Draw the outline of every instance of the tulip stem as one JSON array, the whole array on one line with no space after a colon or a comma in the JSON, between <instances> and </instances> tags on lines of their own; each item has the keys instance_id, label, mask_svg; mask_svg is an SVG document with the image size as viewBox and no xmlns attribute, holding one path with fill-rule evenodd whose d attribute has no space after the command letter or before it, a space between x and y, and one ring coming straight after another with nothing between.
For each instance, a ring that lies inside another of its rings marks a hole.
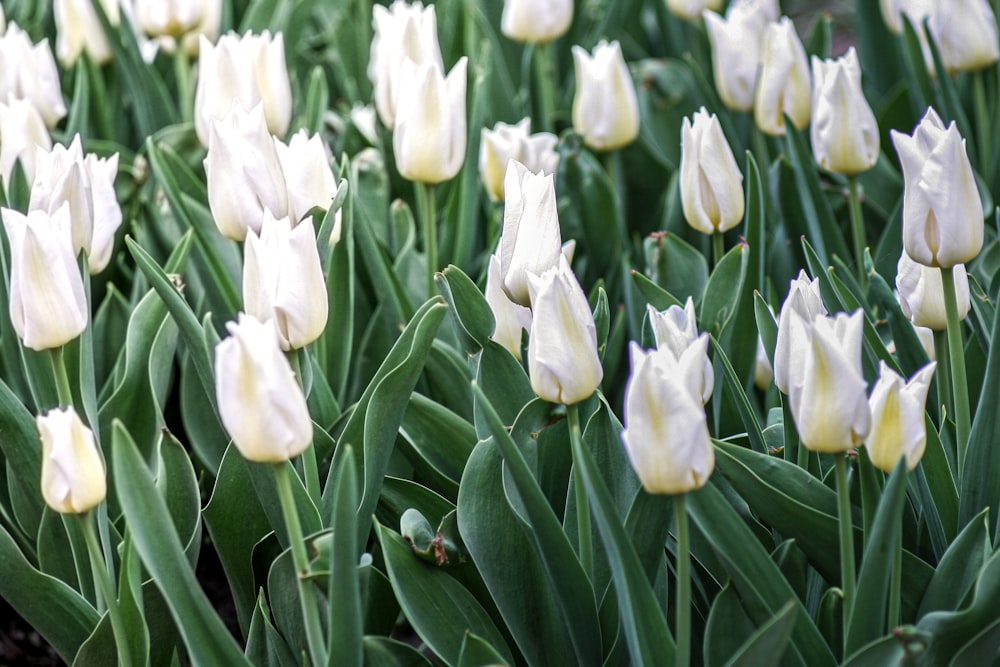
<instances>
[{"instance_id":1,"label":"tulip stem","mask_svg":"<svg viewBox=\"0 0 1000 667\"><path fill-rule=\"evenodd\" d=\"M887 630L890 635L899 624L900 619L901 576L902 564L902 517L898 517L896 528L896 535L891 568L888 615L887 620Z\"/></svg>"},{"instance_id":2,"label":"tulip stem","mask_svg":"<svg viewBox=\"0 0 1000 667\"><path fill-rule=\"evenodd\" d=\"M673 501L675 513L677 550L676 555L676 577L677 581L675 625L676 643L675 666L680 667L689 667L691 655L691 605L690 544L688 520L686 509L686 494L673 495Z\"/></svg>"},{"instance_id":3,"label":"tulip stem","mask_svg":"<svg viewBox=\"0 0 1000 667\"><path fill-rule=\"evenodd\" d=\"M757 125L751 113L750 118L753 150L757 162L765 172L770 165L770 159L766 136L764 134Z\"/></svg>"},{"instance_id":4,"label":"tulip stem","mask_svg":"<svg viewBox=\"0 0 1000 667\"><path fill-rule=\"evenodd\" d=\"M323 635L319 618L317 604L311 582L307 581L309 566L308 556L290 481L290 465L286 462L274 465L275 476L279 498L284 517L294 564L301 608L305 627L310 658L313 665L327 665L327 659L322 640Z\"/></svg>"},{"instance_id":5,"label":"tulip stem","mask_svg":"<svg viewBox=\"0 0 1000 667\"><path fill-rule=\"evenodd\" d=\"M980 172L988 184L992 184L992 165L993 157L991 148L991 125L992 119L989 113L989 106L986 99L985 80L985 70L981 70L972 74L973 95L977 132Z\"/></svg>"},{"instance_id":6,"label":"tulip stem","mask_svg":"<svg viewBox=\"0 0 1000 667\"><path fill-rule=\"evenodd\" d=\"M414 183L419 216L423 227L424 237L424 247L427 264L427 298L433 296L435 291L434 278L438 268L437 247L437 228L435 194L434 185L420 182Z\"/></svg>"},{"instance_id":7,"label":"tulip stem","mask_svg":"<svg viewBox=\"0 0 1000 667\"><path fill-rule=\"evenodd\" d=\"M193 100L191 92L190 77L190 65L186 51L178 45L174 55L174 62L175 80L180 108L181 119L185 122L191 122L193 118Z\"/></svg>"},{"instance_id":8,"label":"tulip stem","mask_svg":"<svg viewBox=\"0 0 1000 667\"><path fill-rule=\"evenodd\" d=\"M943 290L947 320L947 332L956 428L958 478L960 482L963 475L966 455L971 428L968 388L961 323L958 314L956 289L953 271L953 267L941 268Z\"/></svg>"},{"instance_id":9,"label":"tulip stem","mask_svg":"<svg viewBox=\"0 0 1000 667\"><path fill-rule=\"evenodd\" d=\"M867 277L864 264L864 253L867 241L865 234L863 214L861 204L859 183L856 175L849 175L848 179L849 199L849 208L856 268L860 285L864 288L867 284Z\"/></svg>"},{"instance_id":10,"label":"tulip stem","mask_svg":"<svg viewBox=\"0 0 1000 667\"><path fill-rule=\"evenodd\" d=\"M724 233L717 231L712 234L713 256L713 267L718 267L722 260L725 254Z\"/></svg>"},{"instance_id":11,"label":"tulip stem","mask_svg":"<svg viewBox=\"0 0 1000 667\"><path fill-rule=\"evenodd\" d=\"M577 534L580 560L585 572L592 578L593 574L593 561L591 519L588 499L580 468L579 453L582 447L582 433L579 415L578 404L567 406L567 413L573 458L573 475L577 520Z\"/></svg>"},{"instance_id":12,"label":"tulip stem","mask_svg":"<svg viewBox=\"0 0 1000 667\"><path fill-rule=\"evenodd\" d=\"M68 407L73 405L73 399L71 387L65 363L64 354L64 345L50 349L50 360L57 392L58 401L61 407Z\"/></svg>"},{"instance_id":13,"label":"tulip stem","mask_svg":"<svg viewBox=\"0 0 1000 667\"><path fill-rule=\"evenodd\" d=\"M318 505L321 498L318 467L316 457L316 451L314 446L309 446L302 452L302 460L304 485L310 498ZM286 356L301 388L304 396L308 396L308 389L305 385L305 379L302 369L302 360L306 353L303 348L287 351ZM306 363L310 363L307 358Z\"/></svg>"},{"instance_id":14,"label":"tulip stem","mask_svg":"<svg viewBox=\"0 0 1000 667\"><path fill-rule=\"evenodd\" d=\"M107 571L104 555L98 542L91 511L78 515L82 525L82 530L88 551L92 574L106 605L109 614L118 654L118 664L127 667L133 664L132 656L130 655L128 637L118 603L116 591Z\"/></svg>"},{"instance_id":15,"label":"tulip stem","mask_svg":"<svg viewBox=\"0 0 1000 667\"><path fill-rule=\"evenodd\" d=\"M551 56L550 43L534 45L534 57L535 73L539 96L539 114L541 121L540 131L551 132L554 126L555 97L554 84L555 74Z\"/></svg>"},{"instance_id":16,"label":"tulip stem","mask_svg":"<svg viewBox=\"0 0 1000 667\"><path fill-rule=\"evenodd\" d=\"M850 612L855 596L856 577L855 572L855 560L851 511L847 465L847 454L834 454L836 484L838 503L842 588L844 596L843 601L843 633L846 639Z\"/></svg>"},{"instance_id":17,"label":"tulip stem","mask_svg":"<svg viewBox=\"0 0 1000 667\"><path fill-rule=\"evenodd\" d=\"M933 330L935 358L938 364L937 371L934 376L938 384L938 406L944 406L945 415L949 416L953 415L950 362L948 351L948 339L946 331ZM943 420L943 416L938 417Z\"/></svg>"}]
</instances>

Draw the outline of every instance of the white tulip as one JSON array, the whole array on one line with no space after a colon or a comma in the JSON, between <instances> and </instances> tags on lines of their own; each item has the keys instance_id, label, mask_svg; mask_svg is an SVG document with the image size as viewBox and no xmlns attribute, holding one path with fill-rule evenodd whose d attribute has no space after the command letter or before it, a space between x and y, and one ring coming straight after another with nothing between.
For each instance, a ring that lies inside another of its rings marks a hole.
<instances>
[{"instance_id":1,"label":"white tulip","mask_svg":"<svg viewBox=\"0 0 1000 667\"><path fill-rule=\"evenodd\" d=\"M731 7L724 18L717 13L706 10L703 15L712 53L713 74L717 91L722 101L729 109L745 112L751 111L753 107L762 39L766 22L760 14L754 12Z\"/></svg>"},{"instance_id":2,"label":"white tulip","mask_svg":"<svg viewBox=\"0 0 1000 667\"><path fill-rule=\"evenodd\" d=\"M288 208L286 216L296 224L301 220L315 207L328 209L338 190L336 179L330 164L330 156L327 148L318 134L309 137L304 128L293 135L287 144L275 138L275 146L286 187Z\"/></svg>"},{"instance_id":3,"label":"white tulip","mask_svg":"<svg viewBox=\"0 0 1000 667\"><path fill-rule=\"evenodd\" d=\"M35 418L42 444L41 477L41 490L46 504L53 510L61 514L83 514L99 505L106 497L106 474L104 464L92 431L81 420L72 406L65 408L57 408Z\"/></svg>"},{"instance_id":4,"label":"white tulip","mask_svg":"<svg viewBox=\"0 0 1000 667\"><path fill-rule=\"evenodd\" d=\"M692 298L688 297L684 308L674 305L663 311L658 311L651 305L647 305L647 312L658 350L667 350L678 362L693 348L699 348L701 360L697 365L702 369L695 377L691 388L694 394L705 404L711 396L714 386L714 372L712 364L707 355L707 334L699 335Z\"/></svg>"},{"instance_id":5,"label":"white tulip","mask_svg":"<svg viewBox=\"0 0 1000 667\"><path fill-rule=\"evenodd\" d=\"M36 108L26 99L13 99L8 104L0 103L0 172L4 185L8 190L16 162L20 161L26 180L29 185L34 179L37 150L48 151L52 149L52 141L43 119Z\"/></svg>"},{"instance_id":6,"label":"white tulip","mask_svg":"<svg viewBox=\"0 0 1000 667\"><path fill-rule=\"evenodd\" d=\"M757 126L765 133L774 136L783 136L785 132L785 114L789 116L797 129L801 130L809 123L811 102L811 85L809 67L804 48L790 19L783 17L780 21L769 25L764 35L761 57L761 67L758 78L754 106L754 115Z\"/></svg>"},{"instance_id":7,"label":"white tulip","mask_svg":"<svg viewBox=\"0 0 1000 667\"><path fill-rule=\"evenodd\" d=\"M559 156L555 148L559 140L554 134L545 132L530 134L530 118L525 118L513 125L501 122L497 123L492 130L483 127L481 134L479 161L479 175L488 195L492 201L502 201L504 197L504 183L506 170L510 159L521 163L530 171L534 173L554 174L558 166Z\"/></svg>"},{"instance_id":8,"label":"white tulip","mask_svg":"<svg viewBox=\"0 0 1000 667\"><path fill-rule=\"evenodd\" d=\"M43 118L47 127L52 129L68 112L62 96L58 71L47 39L34 45L27 34L12 22L0 39L0 100L8 102L19 99L28 99Z\"/></svg>"},{"instance_id":9,"label":"white tulip","mask_svg":"<svg viewBox=\"0 0 1000 667\"><path fill-rule=\"evenodd\" d=\"M872 426L866 444L871 462L886 473L892 472L901 457L905 457L907 467L911 472L920 461L926 446L925 406L930 383L936 368L936 363L932 362L923 367L907 382L884 363L880 362L879 378L872 391L869 401L872 418Z\"/></svg>"},{"instance_id":10,"label":"white tulip","mask_svg":"<svg viewBox=\"0 0 1000 667\"><path fill-rule=\"evenodd\" d=\"M639 115L637 93L618 42L608 43L602 40L594 49L592 55L579 46L573 46L572 51L575 65L576 89L572 107L573 129L583 136L584 143L595 150L608 151L624 147L632 142L639 135Z\"/></svg>"},{"instance_id":11,"label":"white tulip","mask_svg":"<svg viewBox=\"0 0 1000 667\"><path fill-rule=\"evenodd\" d=\"M879 155L880 141L878 126L874 115L864 96L861 86L861 67L855 51L852 46L844 56L836 60L821 60L813 56L812 69L814 83L812 105L811 141L816 162L827 171L841 174L852 175L868 170L876 164Z\"/></svg>"},{"instance_id":12,"label":"white tulip","mask_svg":"<svg viewBox=\"0 0 1000 667\"><path fill-rule=\"evenodd\" d=\"M943 283L940 269L928 267L913 261L904 250L897 264L896 284L899 302L904 315L916 325L940 331L947 330L947 319L944 300ZM965 318L971 306L968 277L964 264L956 264L953 269L959 321Z\"/></svg>"},{"instance_id":13,"label":"white tulip","mask_svg":"<svg viewBox=\"0 0 1000 667\"><path fill-rule=\"evenodd\" d=\"M697 231L707 234L722 233L734 227L742 221L744 212L744 193L742 185L742 175L716 115L710 115L703 107L693 115L693 123L686 117L682 123L681 137L680 186L683 213L688 224Z\"/></svg>"},{"instance_id":14,"label":"white tulip","mask_svg":"<svg viewBox=\"0 0 1000 667\"><path fill-rule=\"evenodd\" d=\"M539 44L549 42L560 37L569 29L573 16L573 0L505 0L501 17L501 31L506 37L522 42Z\"/></svg>"},{"instance_id":15,"label":"white tulip","mask_svg":"<svg viewBox=\"0 0 1000 667\"><path fill-rule=\"evenodd\" d=\"M784 393L788 395L795 380L803 371L802 360L804 352L795 348L796 343L803 340L793 333L804 326L808 327L817 315L827 314L820 292L818 279L810 280L805 271L801 271L795 280L791 281L788 293L779 313L778 326L773 368L775 385Z\"/></svg>"},{"instance_id":16,"label":"white tulip","mask_svg":"<svg viewBox=\"0 0 1000 667\"><path fill-rule=\"evenodd\" d=\"M495 322L495 329L491 338L506 349L519 360L521 359L521 350L522 332L530 330L532 319L531 310L512 301L503 290L501 286L500 260L497 254L490 255L485 291L485 298L492 312Z\"/></svg>"},{"instance_id":17,"label":"white tulip","mask_svg":"<svg viewBox=\"0 0 1000 667\"><path fill-rule=\"evenodd\" d=\"M67 68L75 62L85 50L94 63L103 64L111 59L112 51L91 0L53 0L53 11L57 34L56 49L59 60ZM118 0L101 0L101 5L111 25L116 25L120 22L119 4Z\"/></svg>"}]
</instances>

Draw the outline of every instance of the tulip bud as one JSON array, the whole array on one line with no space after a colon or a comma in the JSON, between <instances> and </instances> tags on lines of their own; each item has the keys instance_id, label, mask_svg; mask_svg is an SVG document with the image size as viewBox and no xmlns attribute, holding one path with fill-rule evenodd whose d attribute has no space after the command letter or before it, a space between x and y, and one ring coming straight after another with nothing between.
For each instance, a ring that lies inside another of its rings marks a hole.
<instances>
[{"instance_id":1,"label":"tulip bud","mask_svg":"<svg viewBox=\"0 0 1000 667\"><path fill-rule=\"evenodd\" d=\"M887 473L892 472L901 456L905 456L907 468L911 471L915 468L923 454L926 444L925 407L929 386L937 364L932 362L923 367L907 382L883 362L880 362L880 376L873 389L869 401L872 418L872 427L866 443L870 459L875 466Z\"/></svg>"},{"instance_id":2,"label":"tulip bud","mask_svg":"<svg viewBox=\"0 0 1000 667\"><path fill-rule=\"evenodd\" d=\"M608 151L624 147L633 141L639 134L639 114L636 90L623 57L619 43L615 41L609 44L602 40L594 49L592 56L579 46L571 48L574 58L576 82L576 93L573 101L572 114L574 130L583 136L584 143L595 150Z\"/></svg>"},{"instance_id":3,"label":"tulip bud","mask_svg":"<svg viewBox=\"0 0 1000 667\"><path fill-rule=\"evenodd\" d=\"M9 102L18 99L28 99L43 118L47 127L51 129L66 115L67 111L62 95L57 68L47 40L33 45L28 35L12 22L0 39L0 100Z\"/></svg>"},{"instance_id":4,"label":"tulip bud","mask_svg":"<svg viewBox=\"0 0 1000 667\"><path fill-rule=\"evenodd\" d=\"M547 43L560 37L568 30L573 18L573 0L505 0L501 20L501 31L507 37L520 42L533 43Z\"/></svg>"},{"instance_id":5,"label":"tulip bud","mask_svg":"<svg viewBox=\"0 0 1000 667\"><path fill-rule=\"evenodd\" d=\"M913 261L904 250L897 264L896 284L899 302L904 315L917 325L940 331L946 330L947 322L941 273L939 269L928 267ZM971 307L968 277L964 263L953 266L959 320L964 319Z\"/></svg>"},{"instance_id":6,"label":"tulip bud","mask_svg":"<svg viewBox=\"0 0 1000 667\"><path fill-rule=\"evenodd\" d=\"M532 173L554 174L558 166L559 156L555 149L558 139L554 134L545 132L530 135L530 118L526 118L515 125L500 122L491 130L483 128L481 134L479 161L479 175L492 202L504 200L504 180L508 162L513 159L522 164Z\"/></svg>"},{"instance_id":7,"label":"tulip bud","mask_svg":"<svg viewBox=\"0 0 1000 667\"><path fill-rule=\"evenodd\" d=\"M29 100L23 99L14 99L8 104L0 103L0 176L8 189L16 162L20 161L28 183L32 182L35 172L36 152L39 148L46 152L52 148L51 138L41 116Z\"/></svg>"},{"instance_id":8,"label":"tulip bud","mask_svg":"<svg viewBox=\"0 0 1000 667\"><path fill-rule=\"evenodd\" d=\"M200 36L205 36L209 42L214 42L218 36L222 15L222 0L134 0L135 23L146 35L154 39L157 46L170 53L175 52L179 44L186 54L198 53Z\"/></svg>"},{"instance_id":9,"label":"tulip bud","mask_svg":"<svg viewBox=\"0 0 1000 667\"><path fill-rule=\"evenodd\" d=\"M866 385L861 368L861 353L864 311L859 310L849 316L841 313L834 317L819 315L806 327L793 330L794 335L805 338L794 347L804 352L803 357L795 360L804 367L789 393L791 411L803 445L808 449L822 453L844 453L860 444L868 434L872 422L865 391Z\"/></svg>"},{"instance_id":10,"label":"tulip bud","mask_svg":"<svg viewBox=\"0 0 1000 667\"><path fill-rule=\"evenodd\" d=\"M721 233L733 228L742 220L744 211L744 194L741 182L743 178L717 117L710 114L702 107L694 116L693 124L687 117L683 120L681 136L680 187L683 212L686 220L691 227L705 234Z\"/></svg>"},{"instance_id":11,"label":"tulip bud","mask_svg":"<svg viewBox=\"0 0 1000 667\"><path fill-rule=\"evenodd\" d=\"M761 59L762 63L757 83L754 107L755 122L762 131L773 136L783 136L785 132L785 114L789 116L797 129L801 130L809 123L811 99L811 84L808 64L804 48L790 19L783 17L779 22L770 24L764 34Z\"/></svg>"},{"instance_id":12,"label":"tulip bud","mask_svg":"<svg viewBox=\"0 0 1000 667\"><path fill-rule=\"evenodd\" d=\"M947 268L973 260L982 248L984 235L984 216L978 190L963 140L954 122L946 128L934 109L929 109L911 136L892 130L891 135L901 163L904 181L903 216L903 243L906 253L917 262L926 266Z\"/></svg>"},{"instance_id":13,"label":"tulip bud","mask_svg":"<svg viewBox=\"0 0 1000 667\"><path fill-rule=\"evenodd\" d=\"M712 52L713 74L717 91L722 101L731 110L749 112L753 107L762 37L767 22L762 14L756 13L744 3L747 8L731 7L724 18L713 12L706 10L703 14Z\"/></svg>"},{"instance_id":14,"label":"tulip bud","mask_svg":"<svg viewBox=\"0 0 1000 667\"><path fill-rule=\"evenodd\" d=\"M826 315L827 311L821 297L818 278L810 281L804 270L799 272L798 277L791 281L789 291L779 313L778 327L773 366L775 384L783 393L788 394L797 376L801 374L804 351L795 348L795 343L801 340L793 331L803 327L808 327L817 315Z\"/></svg>"},{"instance_id":15,"label":"tulip bud","mask_svg":"<svg viewBox=\"0 0 1000 667\"><path fill-rule=\"evenodd\" d=\"M216 224L223 235L234 240L241 241L245 238L248 227L259 233L264 211L269 210L276 217L286 217L288 206L287 190L275 143L265 124L262 105L258 104L248 112L235 105L221 120L213 121L208 151L204 160L209 206Z\"/></svg>"},{"instance_id":16,"label":"tulip bud","mask_svg":"<svg viewBox=\"0 0 1000 667\"><path fill-rule=\"evenodd\" d=\"M288 131L292 112L292 93L285 59L284 42L281 32L273 36L265 30L260 36L247 32L242 38L234 33L225 34L214 46L205 36L200 37L198 76L194 105L194 116L196 132L203 146L209 147L212 121L227 115L235 103L248 110L261 103L268 131L273 135L282 136Z\"/></svg>"},{"instance_id":17,"label":"tulip bud","mask_svg":"<svg viewBox=\"0 0 1000 667\"><path fill-rule=\"evenodd\" d=\"M500 271L502 279L502 288L512 301L523 306L529 305L528 274L540 275L559 264L561 252L561 238L554 187L553 175L534 174L515 160L508 163L505 179L505 203L503 228L499 242Z\"/></svg>"},{"instance_id":18,"label":"tulip bud","mask_svg":"<svg viewBox=\"0 0 1000 667\"><path fill-rule=\"evenodd\" d=\"M945 5L942 1L930 15L928 26L940 51L941 59L949 73L980 70L995 63L1000 57L996 19L990 4L987 0L951 0Z\"/></svg>"},{"instance_id":19,"label":"tulip bud","mask_svg":"<svg viewBox=\"0 0 1000 667\"><path fill-rule=\"evenodd\" d=\"M705 411L698 397L679 379L683 374L677 369L678 363L666 350L644 351L633 341L630 348L632 370L626 389L624 408L625 427L621 436L632 467L647 492L659 494L680 494L697 489L704 485L714 469L714 450L710 439Z\"/></svg>"},{"instance_id":20,"label":"tulip bud","mask_svg":"<svg viewBox=\"0 0 1000 667\"><path fill-rule=\"evenodd\" d=\"M79 336L87 326L89 312L86 301L83 283L69 235L70 217L68 204L64 204L51 215L43 211L30 211L26 216L12 209L2 208L2 218L10 246L11 263L9 289L9 311L12 325L26 347L37 350L59 347Z\"/></svg>"},{"instance_id":21,"label":"tulip bud","mask_svg":"<svg viewBox=\"0 0 1000 667\"><path fill-rule=\"evenodd\" d=\"M558 265L547 270L541 276L528 274L528 285L531 298L532 321L528 347L528 369L532 388L538 396L549 402L571 405L591 397L604 376L597 348L596 324L586 296L566 260L560 255Z\"/></svg>"},{"instance_id":22,"label":"tulip bud","mask_svg":"<svg viewBox=\"0 0 1000 667\"><path fill-rule=\"evenodd\" d=\"M758 338L758 343L754 371L754 385L761 391L767 391L774 379L773 368L765 350L762 339Z\"/></svg>"},{"instance_id":23,"label":"tulip bud","mask_svg":"<svg viewBox=\"0 0 1000 667\"><path fill-rule=\"evenodd\" d=\"M328 209L338 190L327 147L317 133L310 138L304 129L294 134L288 144L275 138L275 148L287 190L288 216L291 221L296 224L300 221L315 207Z\"/></svg>"},{"instance_id":24,"label":"tulip bud","mask_svg":"<svg viewBox=\"0 0 1000 667\"><path fill-rule=\"evenodd\" d=\"M693 20L701 16L704 10L719 11L722 6L722 0L667 0L667 6L671 13L680 18L687 20Z\"/></svg>"},{"instance_id":25,"label":"tulip bud","mask_svg":"<svg viewBox=\"0 0 1000 667\"><path fill-rule=\"evenodd\" d=\"M485 292L485 298L493 314L495 322L495 329L491 338L505 348L517 359L521 360L521 351L522 331L531 329L532 315L531 310L510 300L501 287L502 279L500 269L500 260L497 254L490 255Z\"/></svg>"},{"instance_id":26,"label":"tulip bud","mask_svg":"<svg viewBox=\"0 0 1000 667\"><path fill-rule=\"evenodd\" d=\"M379 116L387 128L393 129L396 122L399 87L405 79L403 72L404 61L408 59L418 66L427 63L433 63L443 72L443 63L438 42L436 18L434 6L430 5L425 8L420 1L411 5L401 0L395 0L388 8L377 4L373 5L373 19L374 37L371 45L368 75L374 87L375 105Z\"/></svg>"},{"instance_id":27,"label":"tulip bud","mask_svg":"<svg viewBox=\"0 0 1000 667\"><path fill-rule=\"evenodd\" d=\"M399 172L405 179L426 183L438 183L452 179L461 168L464 161L466 148L466 84L467 58L462 57L445 79L437 64L427 63L418 66L410 60L404 61L402 81L399 86L395 125L393 133L393 147Z\"/></svg>"},{"instance_id":28,"label":"tulip bud","mask_svg":"<svg viewBox=\"0 0 1000 667\"><path fill-rule=\"evenodd\" d=\"M250 461L274 463L290 460L304 451L312 442L312 424L303 392L279 344L278 336L272 321L262 323L247 314L240 314L238 323L227 322L228 336L215 347L216 395L222 422L242 456Z\"/></svg>"},{"instance_id":29,"label":"tulip bud","mask_svg":"<svg viewBox=\"0 0 1000 667\"><path fill-rule=\"evenodd\" d=\"M37 417L36 421L42 444L41 479L41 490L46 504L53 510L61 514L83 514L100 504L106 498L106 474L103 461L92 432L81 420L71 405L66 408L57 408Z\"/></svg>"},{"instance_id":30,"label":"tulip bud","mask_svg":"<svg viewBox=\"0 0 1000 667\"><path fill-rule=\"evenodd\" d=\"M827 171L848 175L853 175L867 170L874 166L878 158L880 147L879 131L875 117L864 96L861 86L861 68L855 51L852 46L844 56L836 60L821 60L813 56L812 63L814 84L812 101L813 113L811 128L812 147L817 163Z\"/></svg>"},{"instance_id":31,"label":"tulip bud","mask_svg":"<svg viewBox=\"0 0 1000 667\"><path fill-rule=\"evenodd\" d=\"M880 0L880 8L883 19L888 29L895 34L901 34L903 30L903 14L907 16L918 31L922 31L923 20L930 15L937 0Z\"/></svg>"},{"instance_id":32,"label":"tulip bud","mask_svg":"<svg viewBox=\"0 0 1000 667\"><path fill-rule=\"evenodd\" d=\"M694 348L700 349L700 361L695 364L700 367L699 371L694 377L691 388L694 394L705 404L711 396L714 386L714 374L713 367L707 355L707 339L705 335L699 336L692 298L688 297L684 308L674 305L663 311L657 311L651 304L646 307L658 350L667 350L674 359L679 361Z\"/></svg>"},{"instance_id":33,"label":"tulip bud","mask_svg":"<svg viewBox=\"0 0 1000 667\"><path fill-rule=\"evenodd\" d=\"M731 19L736 14L741 14L754 17L760 22L762 29L768 24L778 21L781 15L778 0L733 0L729 5L726 13L727 17Z\"/></svg>"},{"instance_id":34,"label":"tulip bud","mask_svg":"<svg viewBox=\"0 0 1000 667\"><path fill-rule=\"evenodd\" d=\"M91 0L54 0L53 9L57 35L56 49L59 60L64 66L68 67L74 64L84 50L95 63L102 64L110 60L112 53L103 29ZM101 0L101 5L110 23L115 26L119 23L119 2L115 0Z\"/></svg>"},{"instance_id":35,"label":"tulip bud","mask_svg":"<svg viewBox=\"0 0 1000 667\"><path fill-rule=\"evenodd\" d=\"M328 311L327 293L313 226L307 222L293 227L288 218L276 220L269 210L265 210L259 238L253 230L249 230L246 237L243 282L244 307L247 314L261 321L273 319L283 350L301 348L317 339L322 333L327 323Z\"/></svg>"},{"instance_id":36,"label":"tulip bud","mask_svg":"<svg viewBox=\"0 0 1000 667\"><path fill-rule=\"evenodd\" d=\"M936 361L936 356L934 334L933 330L927 327L916 325L914 323L913 328L922 347L927 357L931 361Z\"/></svg>"}]
</instances>

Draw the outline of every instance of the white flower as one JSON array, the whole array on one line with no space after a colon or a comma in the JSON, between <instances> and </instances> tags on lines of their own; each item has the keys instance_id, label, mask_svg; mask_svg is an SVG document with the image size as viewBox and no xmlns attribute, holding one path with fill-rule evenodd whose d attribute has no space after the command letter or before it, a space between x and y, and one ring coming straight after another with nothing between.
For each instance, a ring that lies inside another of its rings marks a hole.
<instances>
[{"instance_id":1,"label":"white flower","mask_svg":"<svg viewBox=\"0 0 1000 667\"><path fill-rule=\"evenodd\" d=\"M488 195L492 201L500 201L504 199L504 182L506 170L510 159L521 163L532 173L554 174L558 166L559 156L555 149L558 139L554 134L545 132L530 134L530 118L525 118L513 125L501 122L497 123L492 130L483 127L481 134L479 161L479 174Z\"/></svg>"},{"instance_id":2,"label":"white flower","mask_svg":"<svg viewBox=\"0 0 1000 667\"><path fill-rule=\"evenodd\" d=\"M103 461L92 432L82 421L72 406L65 408L57 408L35 418L42 444L41 471L41 490L46 503L52 509L61 514L82 514L99 505L106 496L106 474Z\"/></svg>"},{"instance_id":3,"label":"white flower","mask_svg":"<svg viewBox=\"0 0 1000 667\"><path fill-rule=\"evenodd\" d=\"M705 234L722 233L734 227L742 221L744 212L744 193L742 185L742 175L716 116L710 114L702 107L693 117L693 123L686 117L683 122L681 136L680 186L682 207L685 219L691 227Z\"/></svg>"},{"instance_id":4,"label":"white flower","mask_svg":"<svg viewBox=\"0 0 1000 667\"><path fill-rule=\"evenodd\" d=\"M14 23L10 23L6 31L0 38L0 100L8 102L19 99L28 99L43 118L47 127L51 129L66 115L67 111L62 95L57 67L47 40L34 45L27 34Z\"/></svg>"},{"instance_id":5,"label":"white flower","mask_svg":"<svg viewBox=\"0 0 1000 667\"><path fill-rule=\"evenodd\" d=\"M521 351L522 332L530 330L532 319L531 310L512 301L501 288L500 260L497 254L490 255L485 291L485 298L492 311L495 322L495 329L491 338L505 348L520 361Z\"/></svg>"},{"instance_id":6,"label":"white flower","mask_svg":"<svg viewBox=\"0 0 1000 667\"><path fill-rule=\"evenodd\" d=\"M812 62L814 84L812 106L811 142L817 163L826 170L837 173L851 175L865 171L874 166L878 158L880 147L880 139L876 119L864 96L861 86L861 68L855 51L852 46L844 56L836 60L823 60L813 57Z\"/></svg>"},{"instance_id":7,"label":"white flower","mask_svg":"<svg viewBox=\"0 0 1000 667\"><path fill-rule=\"evenodd\" d=\"M816 315L827 314L820 292L818 278L810 281L805 271L800 271L799 275L790 284L789 291L779 313L778 328L774 358L774 382L782 393L788 394L797 376L803 372L802 360L804 352L795 348L796 343L802 340L794 334L794 330L810 325Z\"/></svg>"},{"instance_id":8,"label":"white flower","mask_svg":"<svg viewBox=\"0 0 1000 667\"><path fill-rule=\"evenodd\" d=\"M785 114L789 116L796 127L801 130L809 123L811 102L811 85L809 67L804 48L790 19L783 17L779 22L770 24L765 32L761 56L762 63L758 78L754 106L755 122L762 131L772 136L783 136L785 132Z\"/></svg>"},{"instance_id":9,"label":"white flower","mask_svg":"<svg viewBox=\"0 0 1000 667\"><path fill-rule=\"evenodd\" d=\"M618 41L608 43L602 40L594 49L592 55L578 45L572 48L575 68L576 88L572 109L573 126L575 131L583 136L584 143L595 150L608 151L624 147L632 142L639 134L639 115L637 94Z\"/></svg>"},{"instance_id":10,"label":"white flower","mask_svg":"<svg viewBox=\"0 0 1000 667\"><path fill-rule=\"evenodd\" d=\"M701 358L695 365L700 365L701 372L693 376L691 390L705 404L711 396L714 386L714 373L712 365L707 355L707 334L699 335L692 298L688 297L683 309L675 305L663 311L657 311L651 304L646 307L658 350L667 350L678 363L686 355L695 354Z\"/></svg>"},{"instance_id":11,"label":"white flower","mask_svg":"<svg viewBox=\"0 0 1000 667\"><path fill-rule=\"evenodd\" d=\"M26 180L30 184L34 178L37 150L48 151L52 148L52 141L41 115L28 99L12 99L8 104L0 103L0 171L5 187L9 188L11 178L17 161L21 162Z\"/></svg>"},{"instance_id":12,"label":"white flower","mask_svg":"<svg viewBox=\"0 0 1000 667\"><path fill-rule=\"evenodd\" d=\"M534 43L546 43L558 38L568 30L573 18L573 0L505 0L501 20L501 31L507 37L521 42Z\"/></svg>"},{"instance_id":13,"label":"white flower","mask_svg":"<svg viewBox=\"0 0 1000 667\"><path fill-rule=\"evenodd\" d=\"M943 283L940 269L928 267L913 261L904 250L897 264L896 284L899 302L904 315L914 324L943 332L947 327L947 319L944 300ZM953 271L959 320L965 318L971 306L968 277L964 264L958 264L953 267Z\"/></svg>"},{"instance_id":14,"label":"white flower","mask_svg":"<svg viewBox=\"0 0 1000 667\"><path fill-rule=\"evenodd\" d=\"M67 67L75 63L84 50L95 63L102 64L110 60L112 51L91 0L53 0L53 11L57 34L56 49L60 62ZM101 5L111 24L116 26L119 22L119 0L101 0Z\"/></svg>"},{"instance_id":15,"label":"white flower","mask_svg":"<svg viewBox=\"0 0 1000 667\"><path fill-rule=\"evenodd\" d=\"M930 383L936 368L936 363L932 362L923 367L907 382L884 363L880 362L879 378L869 398L869 404L872 416L872 427L866 443L870 459L875 466L888 473L892 471L901 457L905 457L908 471L915 468L923 454L926 444L925 406Z\"/></svg>"}]
</instances>

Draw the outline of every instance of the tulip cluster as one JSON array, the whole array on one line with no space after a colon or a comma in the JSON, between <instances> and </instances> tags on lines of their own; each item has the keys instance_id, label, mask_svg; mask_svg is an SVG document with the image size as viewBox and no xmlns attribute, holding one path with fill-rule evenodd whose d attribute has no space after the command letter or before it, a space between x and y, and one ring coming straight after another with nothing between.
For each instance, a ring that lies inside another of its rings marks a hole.
<instances>
[{"instance_id":1,"label":"tulip cluster","mask_svg":"<svg viewBox=\"0 0 1000 667\"><path fill-rule=\"evenodd\" d=\"M941 59L949 73L980 70L996 62L1000 56L996 19L991 4L986 0L881 0L880 5L883 18L888 28L897 34L902 32L904 16L911 22L921 40L925 60L930 72L934 73L934 65L927 42L928 37L924 29L925 22L940 52Z\"/></svg>"}]
</instances>

